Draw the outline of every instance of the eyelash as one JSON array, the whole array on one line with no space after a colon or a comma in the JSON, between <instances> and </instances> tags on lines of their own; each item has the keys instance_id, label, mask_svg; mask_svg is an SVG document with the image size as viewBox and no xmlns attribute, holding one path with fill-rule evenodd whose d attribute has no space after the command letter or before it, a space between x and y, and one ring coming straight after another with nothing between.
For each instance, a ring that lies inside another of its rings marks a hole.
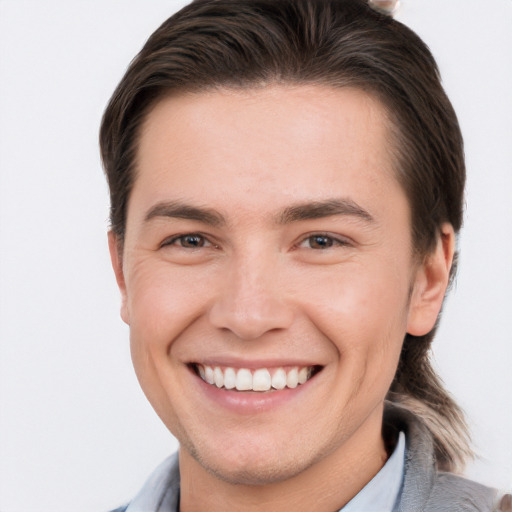
<instances>
[{"instance_id":1,"label":"eyelash","mask_svg":"<svg viewBox=\"0 0 512 512\"><path fill-rule=\"evenodd\" d=\"M322 251L327 250L333 247L338 247L349 246L350 242L346 238L334 236L328 233L323 233L318 233L310 234L302 239L300 243L296 245L299 247L306 242L311 243L315 239L322 239L326 240L328 245L321 247L313 248L310 244L310 249Z\"/></svg>"},{"instance_id":2,"label":"eyelash","mask_svg":"<svg viewBox=\"0 0 512 512\"><path fill-rule=\"evenodd\" d=\"M199 233L184 233L186 234L177 235L173 237L169 238L165 240L160 244L160 248L168 246L177 246L179 241L181 241L180 247L184 249L198 249L202 248L206 246L212 246L216 247L215 244L211 243L205 236ZM202 245L192 246L188 247L183 244L184 240L188 238L196 238L201 239Z\"/></svg>"},{"instance_id":3,"label":"eyelash","mask_svg":"<svg viewBox=\"0 0 512 512\"><path fill-rule=\"evenodd\" d=\"M309 249L323 251L335 247L349 246L350 242L344 238L337 237L327 233L313 233L303 238L294 248L299 248L306 242L310 243ZM208 246L218 247L218 246L209 241L208 238L200 233L187 233L185 234L177 235L163 241L160 245L160 247L175 246L181 241L180 247L184 249L199 249ZM194 238L199 239L200 244L195 246L188 246L183 245L184 240L188 238ZM317 247L311 247L311 242L316 239L318 243L320 239L324 239L326 245Z\"/></svg>"}]
</instances>

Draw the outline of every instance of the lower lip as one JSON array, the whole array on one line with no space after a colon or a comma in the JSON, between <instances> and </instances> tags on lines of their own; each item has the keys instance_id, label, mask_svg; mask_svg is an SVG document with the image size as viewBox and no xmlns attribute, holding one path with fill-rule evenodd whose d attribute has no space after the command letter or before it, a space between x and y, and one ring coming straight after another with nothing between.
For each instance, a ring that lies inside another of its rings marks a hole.
<instances>
[{"instance_id":1,"label":"lower lip","mask_svg":"<svg viewBox=\"0 0 512 512\"><path fill-rule=\"evenodd\" d=\"M192 374L200 389L200 391L206 395L207 399L224 408L240 414L252 414L266 412L281 407L292 400L296 399L310 387L317 375L315 375L303 384L299 385L295 388L286 388L282 390L276 390L265 392L244 391L228 390L211 385L202 380L202 379L193 372Z\"/></svg>"}]
</instances>

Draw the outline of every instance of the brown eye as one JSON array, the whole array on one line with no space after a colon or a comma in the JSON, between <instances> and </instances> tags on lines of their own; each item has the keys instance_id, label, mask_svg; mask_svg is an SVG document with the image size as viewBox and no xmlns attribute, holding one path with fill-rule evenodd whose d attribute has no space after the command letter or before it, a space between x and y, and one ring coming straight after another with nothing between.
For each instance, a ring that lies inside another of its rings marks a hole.
<instances>
[{"instance_id":1,"label":"brown eye","mask_svg":"<svg viewBox=\"0 0 512 512\"><path fill-rule=\"evenodd\" d=\"M334 241L332 237L324 235L313 235L307 239L309 243L310 248L315 249L326 249L331 247L334 245Z\"/></svg>"},{"instance_id":2,"label":"brown eye","mask_svg":"<svg viewBox=\"0 0 512 512\"><path fill-rule=\"evenodd\" d=\"M171 247L179 247L187 249L196 249L204 247L211 245L206 237L202 235L195 233L189 233L191 234L179 235L165 240L160 244L160 248Z\"/></svg>"},{"instance_id":3,"label":"brown eye","mask_svg":"<svg viewBox=\"0 0 512 512\"><path fill-rule=\"evenodd\" d=\"M199 248L205 246L205 239L203 236L195 234L189 234L191 235L186 235L179 237L178 241L181 246L185 248Z\"/></svg>"}]
</instances>

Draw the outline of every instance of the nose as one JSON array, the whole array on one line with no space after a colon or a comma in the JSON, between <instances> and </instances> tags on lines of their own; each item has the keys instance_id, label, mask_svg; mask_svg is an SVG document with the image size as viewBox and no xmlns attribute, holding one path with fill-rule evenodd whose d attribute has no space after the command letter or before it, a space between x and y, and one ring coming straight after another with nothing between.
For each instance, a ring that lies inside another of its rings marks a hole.
<instances>
[{"instance_id":1,"label":"nose","mask_svg":"<svg viewBox=\"0 0 512 512\"><path fill-rule=\"evenodd\" d=\"M292 324L294 315L292 305L285 295L282 278L279 277L279 271L277 263L257 255L247 256L231 262L229 270L219 286L215 300L210 310L210 322L217 328L231 331L239 338L245 340L254 340L271 331L286 329Z\"/></svg>"}]
</instances>

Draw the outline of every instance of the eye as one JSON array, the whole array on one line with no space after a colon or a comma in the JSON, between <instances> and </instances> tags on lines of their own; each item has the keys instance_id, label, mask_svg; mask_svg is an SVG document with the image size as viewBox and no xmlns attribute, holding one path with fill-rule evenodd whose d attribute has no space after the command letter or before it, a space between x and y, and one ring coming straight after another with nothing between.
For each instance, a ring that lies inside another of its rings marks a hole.
<instances>
[{"instance_id":1,"label":"eye","mask_svg":"<svg viewBox=\"0 0 512 512\"><path fill-rule=\"evenodd\" d=\"M311 235L304 239L299 245L305 247L312 249L319 250L325 250L331 248L335 246L346 246L350 243L342 238L336 237L328 234L320 233Z\"/></svg>"},{"instance_id":2,"label":"eye","mask_svg":"<svg viewBox=\"0 0 512 512\"><path fill-rule=\"evenodd\" d=\"M324 235L312 235L307 240L311 249L325 249L334 246L334 241L331 237Z\"/></svg>"},{"instance_id":3,"label":"eye","mask_svg":"<svg viewBox=\"0 0 512 512\"><path fill-rule=\"evenodd\" d=\"M162 242L161 247L172 246L176 246L181 247L187 249L196 249L211 245L211 244L203 235L195 233L191 233L173 237Z\"/></svg>"}]
</instances>

